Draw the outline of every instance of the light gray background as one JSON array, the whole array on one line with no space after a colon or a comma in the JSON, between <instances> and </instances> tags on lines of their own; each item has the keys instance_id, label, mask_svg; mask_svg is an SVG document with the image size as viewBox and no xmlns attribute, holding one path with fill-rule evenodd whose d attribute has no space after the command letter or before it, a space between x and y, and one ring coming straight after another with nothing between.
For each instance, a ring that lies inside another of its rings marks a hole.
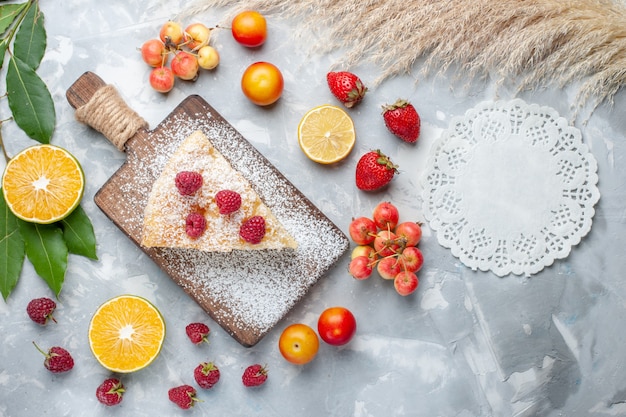
<instances>
[{"instance_id":1,"label":"light gray background","mask_svg":"<svg viewBox=\"0 0 626 417\"><path fill-rule=\"evenodd\" d=\"M416 294L401 299L390 284L376 277L360 283L347 274L348 257L342 259L291 313L255 347L248 349L237 344L105 217L93 202L93 195L126 159L98 133L76 122L64 92L85 71L93 71L120 90L126 101L155 127L188 94L199 94L213 106L333 221L345 232L352 216L368 215L379 201L390 200L398 206L403 218L422 221L420 180L429 148L452 119L484 99L513 98L513 90L505 87L496 94L492 81L472 83L467 90L454 85L448 76L418 80L405 76L371 87L365 101L351 112L359 136L353 152L342 164L321 167L305 158L297 144L296 129L301 116L312 106L334 101L327 88L324 76L341 51L331 56L309 56L307 42L291 37L296 23L269 16L269 40L262 48L250 51L236 44L225 30L212 41L221 53L221 64L215 71L203 73L195 83L180 82L168 96L155 93L147 83L149 69L141 60L138 50L142 42L156 35L161 24L182 10L186 2L67 0L63 2L42 1L49 44L40 72L55 99L58 121L52 143L67 148L82 162L88 180L83 203L96 229L99 261L71 257L57 313L58 323L43 328L29 321L24 309L31 298L53 295L27 261L19 284L7 302L0 302L0 417L44 415L59 416L159 415L336 416L372 417L393 416L614 416L626 414L626 377L624 373L624 321L626 317L624 268L626 173L621 167L626 156L623 111L626 97L620 91L613 109L603 105L584 123L587 113L575 123L598 163L600 198L591 232L569 255L530 279L470 271L440 245L426 224L420 246L426 259ZM149 368L123 378L128 390L122 405L108 410L96 401L95 388L109 374L99 366L89 351L86 332L90 317L100 303L121 293L132 293L152 299L166 319L168 331L162 354ZM358 318L358 334L350 344L339 349L322 344L316 360L301 368L284 362L276 346L283 327L296 321L314 325L321 310L334 305L348 306ZM280 66L287 84L282 99L272 108L258 108L247 101L240 92L239 78L245 67L256 60L267 60ZM354 167L361 153L380 146L401 166L401 173L383 193L365 194L354 186ZM406 145L385 131L379 107L400 97L412 100L422 117L422 136L417 146ZM180 410L166 399L168 388L193 381L193 369L202 360L213 360L222 369L222 379L213 390L198 393L203 402L191 411ZM44 347L63 345L73 354L77 366L69 374L53 376L42 367L43 358L32 346L33 339ZM569 119L576 89L547 89L519 94L525 101L551 106ZM257 390L244 389L239 379L244 367L254 362L267 363L270 371L268 384ZM183 329L191 321L206 321L212 329L210 346L192 347ZM11 155L30 143L12 123L3 126L3 136ZM215 10L193 18L210 26L222 20L223 10ZM354 68L366 84L378 75L375 67ZM1 102L2 119L7 116L6 100Z\"/></svg>"}]
</instances>

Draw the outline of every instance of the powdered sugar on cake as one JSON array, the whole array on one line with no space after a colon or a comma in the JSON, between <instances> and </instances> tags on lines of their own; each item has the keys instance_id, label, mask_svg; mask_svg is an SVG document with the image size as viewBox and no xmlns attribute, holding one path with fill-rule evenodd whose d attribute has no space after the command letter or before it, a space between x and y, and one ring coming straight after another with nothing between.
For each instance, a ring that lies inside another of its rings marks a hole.
<instances>
[{"instance_id":1,"label":"powdered sugar on cake","mask_svg":"<svg viewBox=\"0 0 626 417\"><path fill-rule=\"evenodd\" d=\"M231 126L222 120L215 119L210 114L175 115L159 127L168 139L156 145L156 155L151 161L132 160L134 171L142 173L133 179L133 186L147 192L132 194L138 200L132 202L144 211L153 182L161 175L169 160L180 144L196 130L202 131L214 146L245 179L297 243L296 250L258 250L250 251L236 250L226 253L207 252L190 249L170 248L152 248L146 252L180 285L205 308L226 331L250 333L259 338L269 331L343 255L349 246L345 235L327 218ZM141 215L132 219L135 228L143 223ZM237 185L225 179L224 188L236 189ZM192 169L196 162L189 161Z\"/></svg>"},{"instance_id":2,"label":"powdered sugar on cake","mask_svg":"<svg viewBox=\"0 0 626 417\"><path fill-rule=\"evenodd\" d=\"M297 243L258 196L244 176L232 168L230 164L214 147L205 135L199 129L185 139L168 161L162 172L153 185L144 214L144 225L141 244L147 247L165 247L188 248L207 251L227 252L233 249L254 250L297 248ZM254 216L260 216L265 219L266 229L265 235L260 243L250 244L239 237L240 226L248 219ZM199 190L191 195L181 195L175 184L175 176L182 171L187 171L201 174L203 182ZM242 203L240 209L229 215L220 214L214 196L221 190L233 190L241 196ZM200 214L206 219L207 225L205 232L198 237L190 237L185 231L186 218L190 214Z\"/></svg>"}]
</instances>

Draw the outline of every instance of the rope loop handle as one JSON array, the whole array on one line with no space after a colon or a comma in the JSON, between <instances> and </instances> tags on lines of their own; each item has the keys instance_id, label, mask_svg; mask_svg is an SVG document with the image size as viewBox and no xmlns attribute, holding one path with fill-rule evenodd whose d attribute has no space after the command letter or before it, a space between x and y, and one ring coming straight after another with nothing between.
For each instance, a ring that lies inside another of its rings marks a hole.
<instances>
[{"instance_id":1,"label":"rope loop handle","mask_svg":"<svg viewBox=\"0 0 626 417\"><path fill-rule=\"evenodd\" d=\"M124 151L125 143L138 132L142 128L148 129L148 123L126 104L115 87L111 85L105 85L96 91L86 104L76 109L75 116L77 120L90 126L101 133L121 151Z\"/></svg>"}]
</instances>

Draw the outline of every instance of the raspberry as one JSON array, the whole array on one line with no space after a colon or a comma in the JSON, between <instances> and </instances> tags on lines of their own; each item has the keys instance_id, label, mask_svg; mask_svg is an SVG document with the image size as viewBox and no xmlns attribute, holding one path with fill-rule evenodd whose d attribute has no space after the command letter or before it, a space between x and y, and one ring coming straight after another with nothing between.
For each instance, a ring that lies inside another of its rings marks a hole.
<instances>
[{"instance_id":1,"label":"raspberry","mask_svg":"<svg viewBox=\"0 0 626 417\"><path fill-rule=\"evenodd\" d=\"M256 244L260 243L264 236L266 231L265 226L265 219L261 216L253 216L243 223L240 228L239 235L243 239L247 242L252 244Z\"/></svg>"},{"instance_id":2,"label":"raspberry","mask_svg":"<svg viewBox=\"0 0 626 417\"><path fill-rule=\"evenodd\" d=\"M204 389L209 389L213 387L220 379L220 372L218 368L211 362L205 362L200 364L195 368L194 373L194 377L199 386Z\"/></svg>"},{"instance_id":3,"label":"raspberry","mask_svg":"<svg viewBox=\"0 0 626 417\"><path fill-rule=\"evenodd\" d=\"M195 239L199 238L203 234L205 230L207 225L204 216L198 213L190 213L186 219L186 233L190 238Z\"/></svg>"},{"instance_id":4,"label":"raspberry","mask_svg":"<svg viewBox=\"0 0 626 417\"><path fill-rule=\"evenodd\" d=\"M188 409L194 405L195 401L199 401L196 397L196 389L189 385L182 385L177 387L172 388L168 391L168 395L169 399L183 409Z\"/></svg>"},{"instance_id":5,"label":"raspberry","mask_svg":"<svg viewBox=\"0 0 626 417\"><path fill-rule=\"evenodd\" d=\"M203 323L191 323L186 326L186 333L189 338L191 342L197 345L205 341L209 343L207 337L210 331L209 327Z\"/></svg>"},{"instance_id":6,"label":"raspberry","mask_svg":"<svg viewBox=\"0 0 626 417\"><path fill-rule=\"evenodd\" d=\"M244 372L242 376L242 381L245 387L253 387L261 385L267 380L268 373L267 369L259 364L255 364L248 367Z\"/></svg>"},{"instance_id":7,"label":"raspberry","mask_svg":"<svg viewBox=\"0 0 626 417\"><path fill-rule=\"evenodd\" d=\"M107 378L96 390L96 396L99 402L107 406L113 406L119 404L122 400L125 390L124 386L119 379L115 378Z\"/></svg>"},{"instance_id":8,"label":"raspberry","mask_svg":"<svg viewBox=\"0 0 626 417\"><path fill-rule=\"evenodd\" d=\"M45 325L49 319L56 322L52 314L56 307L56 303L52 300L45 297L30 300L27 306L27 313L31 320L41 325Z\"/></svg>"},{"instance_id":9,"label":"raspberry","mask_svg":"<svg viewBox=\"0 0 626 417\"><path fill-rule=\"evenodd\" d=\"M215 200L217 205L219 209L220 214L227 215L232 213L238 210L241 206L241 198L240 194L234 191L228 190L220 190L215 196Z\"/></svg>"},{"instance_id":10,"label":"raspberry","mask_svg":"<svg viewBox=\"0 0 626 417\"><path fill-rule=\"evenodd\" d=\"M184 196L188 196L192 195L199 190L203 183L203 179L201 174L197 172L183 171L176 174L175 181L176 186L180 194Z\"/></svg>"},{"instance_id":11,"label":"raspberry","mask_svg":"<svg viewBox=\"0 0 626 417\"><path fill-rule=\"evenodd\" d=\"M63 348L57 346L51 347L47 353L42 350L37 345L34 341L33 343L35 346L46 358L44 362L44 366L52 373L61 373L66 372L72 369L74 365L73 359L69 352Z\"/></svg>"}]
</instances>

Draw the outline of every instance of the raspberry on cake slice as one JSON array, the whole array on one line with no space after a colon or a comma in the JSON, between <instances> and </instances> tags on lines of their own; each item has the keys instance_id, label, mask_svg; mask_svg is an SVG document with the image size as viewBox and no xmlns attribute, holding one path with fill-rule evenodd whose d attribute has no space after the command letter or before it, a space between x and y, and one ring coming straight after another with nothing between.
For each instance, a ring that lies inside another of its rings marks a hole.
<instances>
[{"instance_id":1,"label":"raspberry on cake slice","mask_svg":"<svg viewBox=\"0 0 626 417\"><path fill-rule=\"evenodd\" d=\"M195 194L201 187L203 183L203 179L201 174L197 172L187 171L181 171L176 174L175 179L175 184L178 190L181 195L190 196Z\"/></svg>"},{"instance_id":2,"label":"raspberry on cake slice","mask_svg":"<svg viewBox=\"0 0 626 417\"><path fill-rule=\"evenodd\" d=\"M186 218L185 227L185 231L188 236L193 239L199 238L203 234L206 229L206 221L205 217L201 214L196 212L193 212L188 214Z\"/></svg>"},{"instance_id":3,"label":"raspberry on cake slice","mask_svg":"<svg viewBox=\"0 0 626 417\"><path fill-rule=\"evenodd\" d=\"M229 190L219 190L215 196L215 201L219 209L220 214L227 215L231 214L237 211L241 206L241 195L235 191Z\"/></svg>"},{"instance_id":4,"label":"raspberry on cake slice","mask_svg":"<svg viewBox=\"0 0 626 417\"><path fill-rule=\"evenodd\" d=\"M239 236L247 242L252 244L256 244L260 243L263 239L266 233L265 220L262 216L255 216L245 221L241 226L239 232Z\"/></svg>"},{"instance_id":5,"label":"raspberry on cake slice","mask_svg":"<svg viewBox=\"0 0 626 417\"><path fill-rule=\"evenodd\" d=\"M242 173L235 169L213 145L203 132L197 130L184 140L166 163L160 175L153 184L144 213L141 243L144 247L173 247L215 252L228 252L232 250L295 249L298 243L260 197Z\"/></svg>"}]
</instances>

